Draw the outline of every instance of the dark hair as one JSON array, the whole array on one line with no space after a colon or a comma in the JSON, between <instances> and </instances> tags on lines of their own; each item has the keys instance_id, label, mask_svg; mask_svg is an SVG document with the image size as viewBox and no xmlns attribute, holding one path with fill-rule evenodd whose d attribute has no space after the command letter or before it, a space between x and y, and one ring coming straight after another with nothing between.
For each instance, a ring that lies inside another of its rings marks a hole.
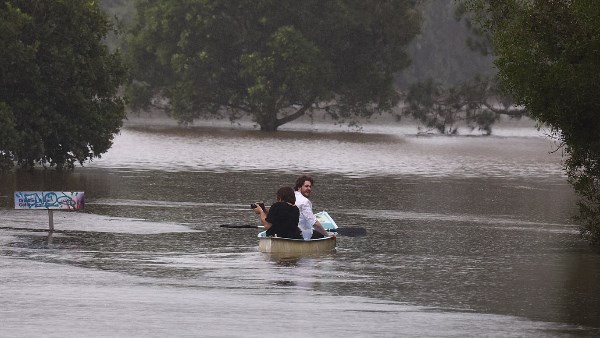
<instances>
[{"instance_id":1,"label":"dark hair","mask_svg":"<svg viewBox=\"0 0 600 338\"><path fill-rule=\"evenodd\" d=\"M286 187L282 187L278 190L276 194L277 198L285 202L287 202L294 205L296 200L294 191L291 187L287 186Z\"/></svg>"},{"instance_id":2,"label":"dark hair","mask_svg":"<svg viewBox=\"0 0 600 338\"><path fill-rule=\"evenodd\" d=\"M303 186L305 181L307 181L311 182L311 185L314 185L314 181L310 176L306 175L299 176L295 183L295 188L293 188L297 191L299 188Z\"/></svg>"}]
</instances>

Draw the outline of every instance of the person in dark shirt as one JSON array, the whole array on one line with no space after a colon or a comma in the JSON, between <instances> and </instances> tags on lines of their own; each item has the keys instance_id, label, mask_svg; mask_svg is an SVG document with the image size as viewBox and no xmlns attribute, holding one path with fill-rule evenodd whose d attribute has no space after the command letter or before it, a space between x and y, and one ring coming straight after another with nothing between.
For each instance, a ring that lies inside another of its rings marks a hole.
<instances>
[{"instance_id":1,"label":"person in dark shirt","mask_svg":"<svg viewBox=\"0 0 600 338\"><path fill-rule=\"evenodd\" d=\"M264 210L258 205L253 209L259 216L263 225L265 226L267 236L297 239L302 239L302 237L298 224L300 214L299 210L295 205L295 195L294 190L290 187L283 187L278 190L276 195L277 201L269 208L268 212Z\"/></svg>"}]
</instances>

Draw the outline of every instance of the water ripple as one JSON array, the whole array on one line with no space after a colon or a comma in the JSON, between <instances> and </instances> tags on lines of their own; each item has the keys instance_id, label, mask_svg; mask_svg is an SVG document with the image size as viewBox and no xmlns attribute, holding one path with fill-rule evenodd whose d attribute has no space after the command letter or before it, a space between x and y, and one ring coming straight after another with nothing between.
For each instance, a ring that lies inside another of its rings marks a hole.
<instances>
[{"instance_id":1,"label":"water ripple","mask_svg":"<svg viewBox=\"0 0 600 338\"><path fill-rule=\"evenodd\" d=\"M115 139L113 148L101 158L92 162L87 166L119 169L176 171L206 171L219 172L276 170L286 172L322 172L342 174L351 177L363 177L387 175L412 175L428 177L541 177L564 178L560 154L552 153L555 146L551 140L541 137L494 137L418 137L395 134L381 134L350 132L329 133L286 130L273 133L267 133L251 130L212 129L206 128L130 128L123 130Z\"/></svg>"}]
</instances>

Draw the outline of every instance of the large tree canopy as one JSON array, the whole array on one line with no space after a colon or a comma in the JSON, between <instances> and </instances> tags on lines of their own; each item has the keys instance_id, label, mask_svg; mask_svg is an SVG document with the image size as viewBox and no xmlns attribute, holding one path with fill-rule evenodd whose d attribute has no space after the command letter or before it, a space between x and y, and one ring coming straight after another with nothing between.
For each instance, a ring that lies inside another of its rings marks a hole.
<instances>
[{"instance_id":1,"label":"large tree canopy","mask_svg":"<svg viewBox=\"0 0 600 338\"><path fill-rule=\"evenodd\" d=\"M596 0L533 0L529 1L515 0L469 0L470 8L477 10L492 35L493 46L498 57L496 63L503 86L518 102L526 107L535 118L553 129L564 144L568 157L566 167L570 181L582 198L581 207L581 218L584 223L583 235L600 245L600 97L597 92L600 87L600 2Z\"/></svg>"},{"instance_id":2,"label":"large tree canopy","mask_svg":"<svg viewBox=\"0 0 600 338\"><path fill-rule=\"evenodd\" d=\"M349 118L353 116L369 116L374 113L391 109L399 99L394 87L394 74L406 67L409 61L403 47L418 33L419 17L412 0L342 0L338 1L252 0L225 1L221 0L200 0L164 1L138 0L137 5L138 17L127 44L132 60L134 80L130 88L134 109L146 109L151 105L165 108L182 123L191 122L194 118L219 115L235 119L245 114L250 116L265 130L276 130L279 126L320 107L335 118Z\"/></svg>"},{"instance_id":3,"label":"large tree canopy","mask_svg":"<svg viewBox=\"0 0 600 338\"><path fill-rule=\"evenodd\" d=\"M109 52L103 40L111 26L106 17L94 1L70 0L40 1L22 0L0 1L0 166L9 167L16 162L23 167L32 167L37 164L68 168L100 155L109 149L114 135L120 128L124 114L124 101L115 94L125 79L125 68L118 54Z\"/></svg>"},{"instance_id":4,"label":"large tree canopy","mask_svg":"<svg viewBox=\"0 0 600 338\"><path fill-rule=\"evenodd\" d=\"M429 130L434 129L443 134L457 134L459 125L464 124L472 130L476 128L488 135L492 134L492 126L502 115L519 118L528 113L521 108L513 107L513 101L499 90L495 78L489 77L476 77L471 80L450 88L446 87L440 83L432 80L416 83L410 86L406 94L405 103L403 114L409 115L422 122Z\"/></svg>"}]
</instances>

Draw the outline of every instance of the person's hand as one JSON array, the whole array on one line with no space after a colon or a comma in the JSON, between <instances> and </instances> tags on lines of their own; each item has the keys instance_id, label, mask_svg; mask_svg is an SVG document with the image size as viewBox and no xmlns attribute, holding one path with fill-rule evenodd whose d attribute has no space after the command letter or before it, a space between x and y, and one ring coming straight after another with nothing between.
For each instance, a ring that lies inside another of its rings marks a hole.
<instances>
[{"instance_id":1,"label":"person's hand","mask_svg":"<svg viewBox=\"0 0 600 338\"><path fill-rule=\"evenodd\" d=\"M256 214L260 215L264 212L260 206L259 205L260 202L255 202L254 205L255 203L255 208L253 208L253 210Z\"/></svg>"},{"instance_id":2,"label":"person's hand","mask_svg":"<svg viewBox=\"0 0 600 338\"><path fill-rule=\"evenodd\" d=\"M327 237L336 237L336 234L332 232L327 232Z\"/></svg>"}]
</instances>

